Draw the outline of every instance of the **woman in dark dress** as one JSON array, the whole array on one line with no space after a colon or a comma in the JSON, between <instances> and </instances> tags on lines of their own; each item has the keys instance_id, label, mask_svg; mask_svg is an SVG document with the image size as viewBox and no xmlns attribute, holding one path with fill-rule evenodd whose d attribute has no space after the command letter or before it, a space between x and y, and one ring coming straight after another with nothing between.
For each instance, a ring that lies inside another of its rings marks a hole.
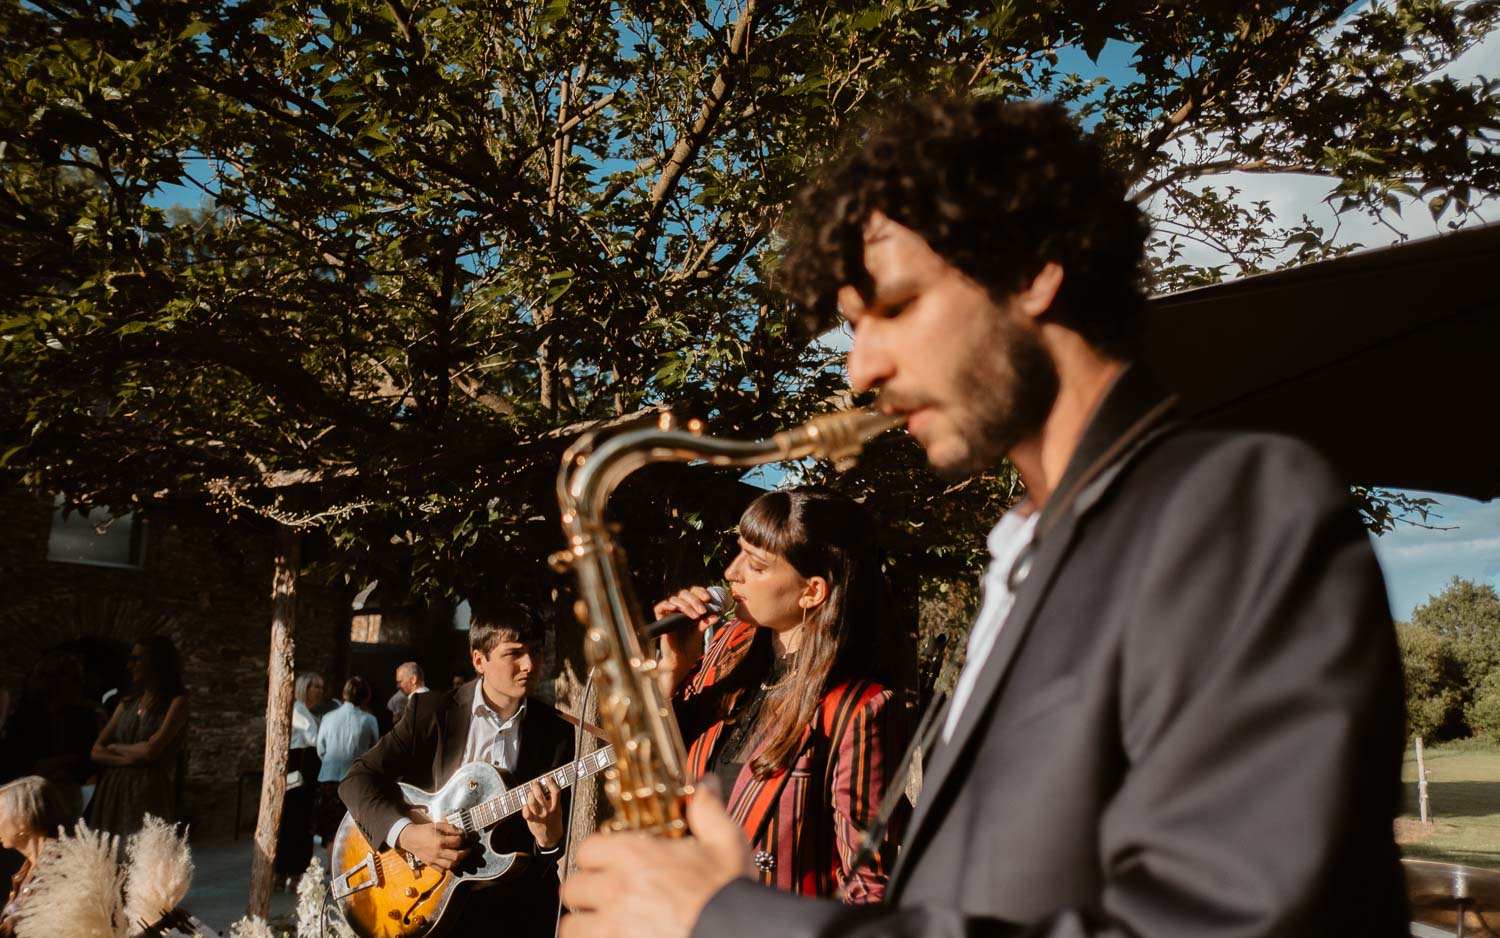
<instances>
[{"instance_id":1,"label":"woman in dark dress","mask_svg":"<svg viewBox=\"0 0 1500 938\"><path fill-rule=\"evenodd\" d=\"M903 803L869 865L852 863L889 787L904 787L906 779L892 777L909 736L902 705L891 688L912 669L902 655L910 646L894 622L890 594L881 568L873 520L859 505L841 496L808 488L767 493L751 504L740 520L738 552L724 574L735 600L735 614L703 650L700 630L718 619L707 612L705 587L688 588L653 607L658 619L677 610L696 618L700 629L683 628L662 638L661 675L671 685L678 724L689 747L687 768L694 777L713 772L721 781L729 810L751 842L762 883L797 893L839 897L850 903L879 902L909 804Z\"/></svg>"},{"instance_id":2,"label":"woman in dark dress","mask_svg":"<svg viewBox=\"0 0 1500 938\"><path fill-rule=\"evenodd\" d=\"M167 636L155 635L136 642L127 660L132 686L96 739L90 758L102 768L98 784L86 813L90 826L125 837L140 830L147 812L172 823L178 819L177 798L180 748L188 717L188 694L182 682L180 660L174 645Z\"/></svg>"}]
</instances>

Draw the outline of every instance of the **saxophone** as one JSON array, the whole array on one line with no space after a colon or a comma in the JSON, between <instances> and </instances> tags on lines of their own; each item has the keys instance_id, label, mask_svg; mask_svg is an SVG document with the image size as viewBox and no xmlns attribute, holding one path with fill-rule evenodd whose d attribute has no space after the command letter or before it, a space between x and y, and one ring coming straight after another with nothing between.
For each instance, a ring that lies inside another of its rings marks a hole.
<instances>
[{"instance_id":1,"label":"saxophone","mask_svg":"<svg viewBox=\"0 0 1500 938\"><path fill-rule=\"evenodd\" d=\"M556 488L568 548L551 556L554 569L576 573L579 591L573 610L584 628L587 655L600 688L599 720L618 760L605 774L605 792L614 810L607 829L640 831L673 838L686 835L685 805L694 788L686 773L686 750L669 701L664 698L656 680L657 661L643 650L640 637L641 611L628 578L626 560L603 515L611 492L633 471L650 463L702 461L715 466L749 466L810 456L831 460L842 471L852 465L865 442L902 421L873 411L845 410L816 417L805 424L759 441L740 441L704 436L697 420L680 429L671 414L664 412L656 428L630 430L611 436L595 447L592 435L583 437L565 452Z\"/></svg>"}]
</instances>

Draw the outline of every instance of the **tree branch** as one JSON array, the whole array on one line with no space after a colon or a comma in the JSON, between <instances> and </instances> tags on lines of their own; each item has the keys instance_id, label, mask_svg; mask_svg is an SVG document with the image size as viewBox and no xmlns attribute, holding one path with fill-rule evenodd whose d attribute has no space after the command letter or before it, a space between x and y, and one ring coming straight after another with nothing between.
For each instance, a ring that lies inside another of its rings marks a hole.
<instances>
[{"instance_id":1,"label":"tree branch","mask_svg":"<svg viewBox=\"0 0 1500 938\"><path fill-rule=\"evenodd\" d=\"M1170 185L1181 180L1231 172L1243 172L1267 174L1284 173L1323 175L1332 175L1316 172L1316 164L1312 162L1280 163L1267 158L1247 160L1229 159L1179 166L1131 196L1134 201L1144 203Z\"/></svg>"},{"instance_id":2,"label":"tree branch","mask_svg":"<svg viewBox=\"0 0 1500 938\"><path fill-rule=\"evenodd\" d=\"M663 171L649 196L647 216L634 235L632 249L638 253L653 235L660 222L669 199L689 165L710 134L719 115L732 92L739 70L734 60L745 53L755 16L757 0L746 0L745 6L736 22L726 60L721 66L692 126L686 134L679 136Z\"/></svg>"}]
</instances>

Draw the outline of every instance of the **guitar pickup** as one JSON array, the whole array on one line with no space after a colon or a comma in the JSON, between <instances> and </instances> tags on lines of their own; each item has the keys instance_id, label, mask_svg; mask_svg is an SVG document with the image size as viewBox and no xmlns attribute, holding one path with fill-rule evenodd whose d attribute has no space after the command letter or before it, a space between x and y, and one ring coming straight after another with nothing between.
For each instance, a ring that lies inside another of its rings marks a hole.
<instances>
[{"instance_id":1,"label":"guitar pickup","mask_svg":"<svg viewBox=\"0 0 1500 938\"><path fill-rule=\"evenodd\" d=\"M358 892L379 886L382 882L375 853L371 852L366 854L364 859L340 874L332 878L330 885L330 893L333 900L341 899Z\"/></svg>"}]
</instances>

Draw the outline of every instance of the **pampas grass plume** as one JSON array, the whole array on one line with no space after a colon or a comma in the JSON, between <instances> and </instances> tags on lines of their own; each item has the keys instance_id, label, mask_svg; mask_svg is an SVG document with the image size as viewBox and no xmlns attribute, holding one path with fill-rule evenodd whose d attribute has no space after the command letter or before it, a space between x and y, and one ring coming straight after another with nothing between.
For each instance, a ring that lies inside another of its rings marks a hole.
<instances>
[{"instance_id":1,"label":"pampas grass plume","mask_svg":"<svg viewBox=\"0 0 1500 938\"><path fill-rule=\"evenodd\" d=\"M130 837L127 843L129 862L125 888L125 920L137 929L150 926L175 909L187 893L194 869L185 828L179 836L176 826L147 813L142 829Z\"/></svg>"},{"instance_id":2,"label":"pampas grass plume","mask_svg":"<svg viewBox=\"0 0 1500 938\"><path fill-rule=\"evenodd\" d=\"M328 887L324 880L324 869L319 856L314 856L306 870L299 879L297 887L297 911L296 930L297 938L359 938L347 924L336 904L325 903L328 893Z\"/></svg>"},{"instance_id":3,"label":"pampas grass plume","mask_svg":"<svg viewBox=\"0 0 1500 938\"><path fill-rule=\"evenodd\" d=\"M126 921L122 913L123 874L117 862L118 839L104 832L94 832L81 820L72 835L65 834L44 847L31 878L31 892L16 916L16 938L124 938L128 934Z\"/></svg>"},{"instance_id":4,"label":"pampas grass plume","mask_svg":"<svg viewBox=\"0 0 1500 938\"><path fill-rule=\"evenodd\" d=\"M230 926L229 938L276 938L265 920L253 915L241 919Z\"/></svg>"}]
</instances>

